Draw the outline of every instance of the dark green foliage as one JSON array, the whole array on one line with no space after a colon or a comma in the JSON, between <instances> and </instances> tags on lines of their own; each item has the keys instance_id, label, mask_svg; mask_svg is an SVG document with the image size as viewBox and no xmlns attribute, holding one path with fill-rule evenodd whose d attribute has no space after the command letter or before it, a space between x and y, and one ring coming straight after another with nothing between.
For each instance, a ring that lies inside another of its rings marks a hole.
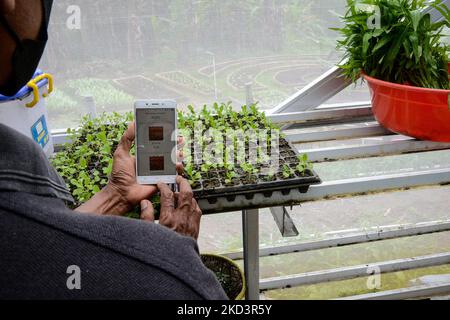
<instances>
[{"instance_id":1,"label":"dark green foliage","mask_svg":"<svg viewBox=\"0 0 450 320\"><path fill-rule=\"evenodd\" d=\"M91 198L107 184L112 168L112 160L114 152L120 140L128 125L133 119L132 113L122 114L115 113L107 114L106 113L95 119L91 119L89 116L83 117L79 130L68 130L70 137L71 143L65 144L62 151L57 153L52 160L53 165L65 181L75 200L74 208L80 205ZM139 207L128 215L129 217L140 218Z\"/></svg>"},{"instance_id":2,"label":"dark green foliage","mask_svg":"<svg viewBox=\"0 0 450 320\"><path fill-rule=\"evenodd\" d=\"M338 48L345 49L345 55L341 67L345 70L345 75L356 82L362 70L372 77L394 83L407 84L426 88L449 89L448 72L448 57L449 47L441 42L444 36L444 28L450 26L450 11L440 0L427 2L423 0L347 0L348 10L343 19L345 26L340 29L335 29L343 35L343 39L338 42ZM422 12L430 4L443 14L444 18L441 22L433 23L430 15ZM377 11L365 10L360 9L365 5L371 5L379 8L381 28L373 28L370 23Z\"/></svg>"},{"instance_id":3,"label":"dark green foliage","mask_svg":"<svg viewBox=\"0 0 450 320\"><path fill-rule=\"evenodd\" d=\"M132 121L132 114L121 115L116 113L104 114L94 120L87 116L82 119L79 131L68 129L68 133L72 142L64 145L64 150L60 152L52 159L52 163L66 182L68 187L76 201L78 205L88 200L106 185L112 169L112 156L123 134L127 128L128 122Z\"/></svg>"}]
</instances>

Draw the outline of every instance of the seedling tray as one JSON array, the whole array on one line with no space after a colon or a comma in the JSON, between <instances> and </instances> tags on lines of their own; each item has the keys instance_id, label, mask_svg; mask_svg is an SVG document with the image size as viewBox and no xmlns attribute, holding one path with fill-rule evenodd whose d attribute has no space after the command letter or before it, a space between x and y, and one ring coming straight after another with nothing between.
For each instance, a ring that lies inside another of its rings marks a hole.
<instances>
[{"instance_id":1,"label":"seedling tray","mask_svg":"<svg viewBox=\"0 0 450 320\"><path fill-rule=\"evenodd\" d=\"M235 112L230 104L215 104L212 109L205 106L200 112L195 112L191 106L189 113L179 113L179 124L181 129L189 129L183 135L190 138L190 142L196 142L186 144L183 150L185 156L185 176L190 182L195 196L198 201L203 213L211 213L256 208L297 204L302 199L301 194L306 193L311 185L320 184L321 180L314 171L306 155L300 155L287 140L282 137L277 126L273 125L263 112L259 111L256 105L248 106L243 106L240 112ZM277 168L272 161L274 156L280 161ZM208 134L211 130L217 133L213 138ZM233 135L237 132L243 132L244 135ZM251 134L259 130L257 137ZM245 147L245 158L242 152Z\"/></svg>"},{"instance_id":2,"label":"seedling tray","mask_svg":"<svg viewBox=\"0 0 450 320\"><path fill-rule=\"evenodd\" d=\"M281 138L278 154L280 165L278 172L274 170L273 177L263 176L264 161L261 161L261 153L264 146L260 140L256 143L246 138L244 146L235 139L236 149L245 147L247 151L257 149L259 165L254 166L255 171L249 170L250 160L247 153L244 164L234 163L231 169L229 164L201 171L201 165L191 164L185 159L185 176L191 184L196 198L204 214L264 207L294 205L300 203L311 185L321 183L320 179L312 169L305 155L300 155L285 139ZM77 206L89 199L106 185L112 168L112 157L117 145L125 130L128 122L132 120L132 113L123 115L115 114L104 114L95 119L84 117L79 131L69 131L72 143L65 146L52 160L55 167L64 179L72 193ZM243 106L241 112L235 112L229 104L215 105L211 108L204 107L200 112L195 112L192 107L189 113L179 112L179 129L193 129L199 121L203 123L205 130L212 128L222 132L231 129L244 131L253 129L278 130L255 106ZM186 141L183 150L183 155L192 157L195 149ZM283 176L283 167L292 169L290 177ZM228 139L224 132L222 146L227 147ZM154 197L153 202L157 210L159 197ZM139 217L139 207L130 216ZM266 147L272 151L268 136ZM228 178L232 171L236 174L233 179ZM191 135L189 130L182 136L187 137ZM229 158L224 155L224 161ZM202 148L207 146L203 143Z\"/></svg>"},{"instance_id":3,"label":"seedling tray","mask_svg":"<svg viewBox=\"0 0 450 320\"><path fill-rule=\"evenodd\" d=\"M268 181L267 176L261 175L256 175L251 178L240 170L235 170L238 174L231 185L226 183L223 170L213 170L209 172L207 178L202 177L193 188L195 197L199 202L204 213L208 213L277 206L299 204L301 195L307 193L311 185L321 184L321 180L314 170L308 169L302 173L296 171L294 176L287 178L283 177L282 168L286 165L295 169L299 162L297 150L286 140L282 138L280 141L279 164L279 171Z\"/></svg>"}]
</instances>

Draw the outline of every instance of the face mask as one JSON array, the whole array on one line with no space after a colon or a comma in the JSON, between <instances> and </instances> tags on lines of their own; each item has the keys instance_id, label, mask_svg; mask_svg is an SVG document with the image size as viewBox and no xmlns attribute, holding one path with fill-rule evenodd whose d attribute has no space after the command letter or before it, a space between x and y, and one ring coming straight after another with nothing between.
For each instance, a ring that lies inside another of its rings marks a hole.
<instances>
[{"instance_id":1,"label":"face mask","mask_svg":"<svg viewBox=\"0 0 450 320\"><path fill-rule=\"evenodd\" d=\"M44 51L48 37L47 32L48 24L53 0L43 0L44 15L44 19L42 28L38 40L28 40L30 39L21 40L16 33L10 26L4 17L0 15L0 23L15 41L17 46L12 58L12 72L11 76L5 85L0 87L0 94L7 96L12 96L16 93L31 80L38 66Z\"/></svg>"}]
</instances>

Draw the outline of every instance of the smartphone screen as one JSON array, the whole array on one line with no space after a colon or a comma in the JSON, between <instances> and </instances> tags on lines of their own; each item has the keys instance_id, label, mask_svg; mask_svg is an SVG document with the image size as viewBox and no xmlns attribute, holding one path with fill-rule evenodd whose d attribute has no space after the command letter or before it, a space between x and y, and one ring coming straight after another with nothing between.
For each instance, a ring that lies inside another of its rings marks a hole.
<instances>
[{"instance_id":1,"label":"smartphone screen","mask_svg":"<svg viewBox=\"0 0 450 320\"><path fill-rule=\"evenodd\" d=\"M160 181L167 183L175 183L176 173L176 108L168 108L151 106L147 108L136 108L136 124L137 166L137 170L138 182L145 184L154 184Z\"/></svg>"}]
</instances>

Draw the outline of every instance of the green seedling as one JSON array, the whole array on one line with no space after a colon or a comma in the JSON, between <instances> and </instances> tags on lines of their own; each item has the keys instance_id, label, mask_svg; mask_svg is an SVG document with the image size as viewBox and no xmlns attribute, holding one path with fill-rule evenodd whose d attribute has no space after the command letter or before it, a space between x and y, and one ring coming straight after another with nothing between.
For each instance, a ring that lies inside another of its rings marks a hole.
<instances>
[{"instance_id":1,"label":"green seedling","mask_svg":"<svg viewBox=\"0 0 450 320\"><path fill-rule=\"evenodd\" d=\"M207 174L211 169L211 165L208 163L203 163L201 166L201 172Z\"/></svg>"},{"instance_id":2,"label":"green seedling","mask_svg":"<svg viewBox=\"0 0 450 320\"><path fill-rule=\"evenodd\" d=\"M283 164L282 174L285 179L290 179L293 175L294 177L294 172L290 166L285 164L284 166Z\"/></svg>"},{"instance_id":3,"label":"green seedling","mask_svg":"<svg viewBox=\"0 0 450 320\"><path fill-rule=\"evenodd\" d=\"M251 164L247 163L243 163L242 165L241 163L241 167L247 175L251 175L256 174L258 173L258 169L256 168Z\"/></svg>"},{"instance_id":4,"label":"green seedling","mask_svg":"<svg viewBox=\"0 0 450 320\"><path fill-rule=\"evenodd\" d=\"M266 181L270 181L274 180L274 178L276 174L276 170L272 169L273 168L269 168L267 172L263 172L265 173L264 180Z\"/></svg>"},{"instance_id":5,"label":"green seedling","mask_svg":"<svg viewBox=\"0 0 450 320\"><path fill-rule=\"evenodd\" d=\"M261 147L259 147L257 148L258 156L258 164L268 164L266 163L270 162L270 156L266 153L268 152Z\"/></svg>"},{"instance_id":6,"label":"green seedling","mask_svg":"<svg viewBox=\"0 0 450 320\"><path fill-rule=\"evenodd\" d=\"M307 170L312 170L312 163L309 161L307 153L302 155L297 156L299 163L296 167L296 170L300 172L303 176L305 174Z\"/></svg>"},{"instance_id":7,"label":"green seedling","mask_svg":"<svg viewBox=\"0 0 450 320\"><path fill-rule=\"evenodd\" d=\"M225 183L227 184L231 184L236 177L237 176L235 172L233 171L227 171L226 174Z\"/></svg>"},{"instance_id":8,"label":"green seedling","mask_svg":"<svg viewBox=\"0 0 450 320\"><path fill-rule=\"evenodd\" d=\"M104 114L95 119L93 119L87 116L82 119L81 125L79 130L68 129L67 131L72 143L63 145L63 151L56 154L51 160L54 167L58 171L65 181L75 200L75 207L88 200L108 183L108 177L112 170L112 159L114 151L133 116L131 113L123 114L113 113L111 114Z\"/></svg>"},{"instance_id":9,"label":"green seedling","mask_svg":"<svg viewBox=\"0 0 450 320\"><path fill-rule=\"evenodd\" d=\"M202 177L201 173L195 170L194 169L192 166L187 166L189 167L185 167L185 173L186 177L191 185L192 186L196 184L200 181Z\"/></svg>"}]
</instances>

